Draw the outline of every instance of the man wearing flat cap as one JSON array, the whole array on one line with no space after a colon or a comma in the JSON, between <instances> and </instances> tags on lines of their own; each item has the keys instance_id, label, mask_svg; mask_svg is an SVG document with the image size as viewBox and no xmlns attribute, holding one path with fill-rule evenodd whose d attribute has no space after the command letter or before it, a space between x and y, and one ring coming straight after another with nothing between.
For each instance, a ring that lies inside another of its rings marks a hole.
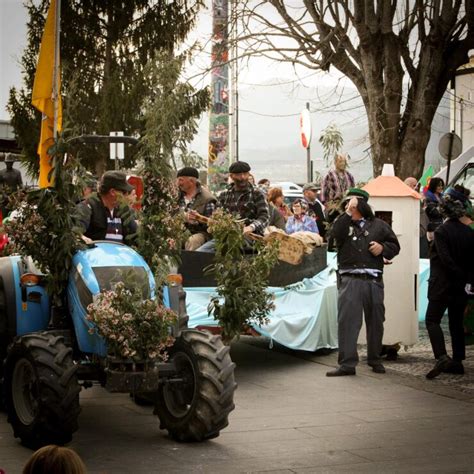
<instances>
[{"instance_id":1,"label":"man wearing flat cap","mask_svg":"<svg viewBox=\"0 0 474 474\"><path fill-rule=\"evenodd\" d=\"M308 211L309 215L313 217L316 221L320 236L325 238L326 233L326 229L325 225L326 219L324 212L324 206L318 198L317 195L319 188L313 183L308 183L303 186L303 195L305 200L308 205Z\"/></svg>"},{"instance_id":2,"label":"man wearing flat cap","mask_svg":"<svg viewBox=\"0 0 474 474\"><path fill-rule=\"evenodd\" d=\"M23 187L21 172L13 167L15 161L11 153L5 155L5 168L0 171L0 185L2 189L1 206L2 212L2 216L6 217L11 210L9 204L9 196L11 195Z\"/></svg>"},{"instance_id":3,"label":"man wearing flat cap","mask_svg":"<svg viewBox=\"0 0 474 474\"><path fill-rule=\"evenodd\" d=\"M6 168L0 171L0 182L5 185L10 193L12 193L23 187L21 172L13 167L15 161L11 154L12 153L7 153L4 161Z\"/></svg>"},{"instance_id":4,"label":"man wearing flat cap","mask_svg":"<svg viewBox=\"0 0 474 474\"><path fill-rule=\"evenodd\" d=\"M201 185L199 181L199 173L197 169L193 167L184 167L177 172L177 185L179 189L178 205L185 216L185 223L187 230L192 234L185 243L185 250L193 251L197 249L210 239L210 235L207 231L207 226L196 221L193 217L194 213L200 214L206 217L211 217L216 207L217 200L213 194Z\"/></svg>"},{"instance_id":5,"label":"man wearing flat cap","mask_svg":"<svg viewBox=\"0 0 474 474\"><path fill-rule=\"evenodd\" d=\"M77 205L77 208L83 233L83 238L86 243L90 243L96 240L109 240L117 242L132 243L137 231L137 224L133 217L133 213L125 197L135 188L127 182L126 176L123 172L117 171L106 171L103 175L100 181L98 193L93 193L86 199Z\"/></svg>"},{"instance_id":6,"label":"man wearing flat cap","mask_svg":"<svg viewBox=\"0 0 474 474\"><path fill-rule=\"evenodd\" d=\"M230 177L232 181L224 191L218 196L218 205L237 217L239 219L245 219L243 231L244 235L254 233L262 235L269 222L269 212L267 202L264 193L249 182L250 171L251 169L248 163L242 161L238 161L231 164L229 168ZM215 248L215 242L211 240L198 249L198 251L213 252Z\"/></svg>"},{"instance_id":7,"label":"man wearing flat cap","mask_svg":"<svg viewBox=\"0 0 474 474\"><path fill-rule=\"evenodd\" d=\"M331 232L337 246L338 276L338 325L339 367L335 370L326 373L327 377L355 375L358 361L357 342L364 314L367 333L367 362L375 373L385 373L385 369L380 360L382 346L384 315L384 286L382 278L384 263L393 259L400 251L398 239L389 225L382 220L375 217L368 203L369 195L366 191L356 188L350 188L345 199L345 212L335 220Z\"/></svg>"}]
</instances>

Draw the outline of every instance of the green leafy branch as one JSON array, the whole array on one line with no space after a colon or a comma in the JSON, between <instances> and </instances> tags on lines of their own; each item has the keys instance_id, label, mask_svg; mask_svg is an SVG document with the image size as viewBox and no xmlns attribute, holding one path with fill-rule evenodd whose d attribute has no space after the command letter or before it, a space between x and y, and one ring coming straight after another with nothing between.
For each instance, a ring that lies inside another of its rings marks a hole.
<instances>
[{"instance_id":1,"label":"green leafy branch","mask_svg":"<svg viewBox=\"0 0 474 474\"><path fill-rule=\"evenodd\" d=\"M222 328L223 341L229 341L239 336L244 329L252 324L265 325L268 321L268 314L274 307L273 296L266 291L270 272L278 259L278 244L274 242L264 243L256 242L255 246L256 254L249 256L244 254L243 250L246 245L241 226L230 214L219 208L214 214L209 229L216 242L215 262L207 271L215 275L217 283L217 295L211 298L208 309Z\"/></svg>"},{"instance_id":2,"label":"green leafy branch","mask_svg":"<svg viewBox=\"0 0 474 474\"><path fill-rule=\"evenodd\" d=\"M75 206L75 201L80 193L79 187L72 182L75 166L75 161L71 160L65 162L62 158L65 150L65 143L61 136L50 150L55 157L54 166L51 172L54 179L54 186L28 192L23 202L17 202L19 212L16 218L5 224L5 229L11 242L9 252L32 257L38 267L46 276L47 289L52 298L54 305L58 307L62 305L74 253L83 246L79 236Z\"/></svg>"},{"instance_id":3,"label":"green leafy branch","mask_svg":"<svg viewBox=\"0 0 474 474\"><path fill-rule=\"evenodd\" d=\"M328 162L335 154L341 150L344 142L341 131L340 131L335 123L331 123L322 131L320 136L319 141L323 149L324 155L324 159Z\"/></svg>"}]
</instances>

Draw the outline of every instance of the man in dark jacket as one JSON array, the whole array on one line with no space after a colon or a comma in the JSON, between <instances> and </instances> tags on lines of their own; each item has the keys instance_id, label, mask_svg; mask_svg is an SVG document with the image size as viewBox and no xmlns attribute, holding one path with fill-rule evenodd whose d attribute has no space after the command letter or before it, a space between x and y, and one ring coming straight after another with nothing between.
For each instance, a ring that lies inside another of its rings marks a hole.
<instances>
[{"instance_id":1,"label":"man in dark jacket","mask_svg":"<svg viewBox=\"0 0 474 474\"><path fill-rule=\"evenodd\" d=\"M180 192L178 200L179 207L185 213L185 224L187 229L191 234L185 244L185 250L194 251L210 239L210 235L207 231L207 225L197 222L193 217L194 212L209 218L215 210L217 201L214 195L209 192L206 188L202 187L199 181L199 173L197 169L193 167L184 167L177 172L177 184Z\"/></svg>"},{"instance_id":2,"label":"man in dark jacket","mask_svg":"<svg viewBox=\"0 0 474 474\"><path fill-rule=\"evenodd\" d=\"M137 230L137 225L130 207L124 197L135 188L127 182L125 174L119 171L106 171L102 177L100 184L98 194L94 193L77 205L81 225L83 233L83 240L87 243L97 240L108 240L127 243L132 243Z\"/></svg>"},{"instance_id":3,"label":"man in dark jacket","mask_svg":"<svg viewBox=\"0 0 474 474\"><path fill-rule=\"evenodd\" d=\"M238 161L231 164L229 171L232 182L218 197L218 205L239 219L244 219L244 224L243 231L244 235L252 233L263 235L265 227L267 227L269 220L269 213L268 206L264 193L249 182L250 172L250 167L247 162ZM206 252L214 252L215 248L215 240L211 240L196 250Z\"/></svg>"},{"instance_id":4,"label":"man in dark jacket","mask_svg":"<svg viewBox=\"0 0 474 474\"><path fill-rule=\"evenodd\" d=\"M358 362L357 341L362 324L362 315L364 314L367 332L367 354L368 364L375 373L385 373L385 369L380 360L382 346L384 315L384 286L382 277L384 262L393 259L400 251L398 239L389 225L380 219L375 218L368 203L369 195L363 189L351 188L346 196L350 198L344 212L333 224L332 232L337 248L338 270L338 319L339 369L327 372L326 376L343 376L356 374L355 368Z\"/></svg>"},{"instance_id":5,"label":"man in dark jacket","mask_svg":"<svg viewBox=\"0 0 474 474\"><path fill-rule=\"evenodd\" d=\"M1 209L3 218L7 217L7 216L11 210L9 203L9 197L18 190L23 187L21 172L13 167L15 160L9 152L5 157L5 164L6 168L0 171L0 186L2 191L1 202Z\"/></svg>"},{"instance_id":6,"label":"man in dark jacket","mask_svg":"<svg viewBox=\"0 0 474 474\"><path fill-rule=\"evenodd\" d=\"M428 305L425 320L436 362L434 367L425 375L429 379L433 379L442 372L461 374L465 373L462 362L465 358L465 345L463 321L464 310L467 303L467 295L465 288L467 284L473 284L474 258L474 231L468 226L462 223L460 219L469 212L469 199L462 186L458 186L454 189L450 188L444 194L444 201L440 206L440 210L447 219L444 223L435 230L433 243L430 255L430 275L428 289ZM439 324L447 308L448 312L449 328L452 344L452 360L447 354L443 332Z\"/></svg>"},{"instance_id":7,"label":"man in dark jacket","mask_svg":"<svg viewBox=\"0 0 474 474\"><path fill-rule=\"evenodd\" d=\"M303 186L303 195L308 205L308 214L316 220L317 226L321 237L325 238L326 232L326 219L324 211L324 207L317 197L318 187L312 183L308 183Z\"/></svg>"}]
</instances>

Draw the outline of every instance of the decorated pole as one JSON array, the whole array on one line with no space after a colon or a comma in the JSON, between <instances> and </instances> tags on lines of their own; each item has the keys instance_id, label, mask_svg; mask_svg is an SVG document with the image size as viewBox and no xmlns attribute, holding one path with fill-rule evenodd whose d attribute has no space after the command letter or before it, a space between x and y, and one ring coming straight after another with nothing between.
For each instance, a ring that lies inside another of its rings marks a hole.
<instances>
[{"instance_id":1,"label":"decorated pole","mask_svg":"<svg viewBox=\"0 0 474 474\"><path fill-rule=\"evenodd\" d=\"M302 145L306 150L307 160L307 174L306 178L307 182L311 182L313 175L311 164L311 152L310 147L312 131L310 111L309 108L309 103L306 103L306 108L302 112L300 116L301 139Z\"/></svg>"},{"instance_id":2,"label":"decorated pole","mask_svg":"<svg viewBox=\"0 0 474 474\"><path fill-rule=\"evenodd\" d=\"M214 191L221 190L226 184L226 178L230 162L229 149L229 100L228 31L228 0L213 0L213 17L211 81L211 105L209 135L208 176L209 187Z\"/></svg>"}]
</instances>

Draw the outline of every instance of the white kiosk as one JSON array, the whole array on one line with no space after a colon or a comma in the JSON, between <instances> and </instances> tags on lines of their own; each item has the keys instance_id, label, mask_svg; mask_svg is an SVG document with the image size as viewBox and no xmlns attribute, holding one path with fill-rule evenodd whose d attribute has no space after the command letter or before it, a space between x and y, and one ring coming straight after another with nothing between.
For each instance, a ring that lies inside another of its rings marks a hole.
<instances>
[{"instance_id":1,"label":"white kiosk","mask_svg":"<svg viewBox=\"0 0 474 474\"><path fill-rule=\"evenodd\" d=\"M370 194L369 202L376 216L384 220L391 225L399 241L401 249L399 255L394 258L393 263L384 266L385 306L386 310L385 317L383 344L390 346L399 343L406 346L416 344L418 337L418 298L419 276L419 233L420 203L421 195L413 190L397 177L382 175L370 181L362 188ZM360 332L359 343L366 344L365 326Z\"/></svg>"}]
</instances>

